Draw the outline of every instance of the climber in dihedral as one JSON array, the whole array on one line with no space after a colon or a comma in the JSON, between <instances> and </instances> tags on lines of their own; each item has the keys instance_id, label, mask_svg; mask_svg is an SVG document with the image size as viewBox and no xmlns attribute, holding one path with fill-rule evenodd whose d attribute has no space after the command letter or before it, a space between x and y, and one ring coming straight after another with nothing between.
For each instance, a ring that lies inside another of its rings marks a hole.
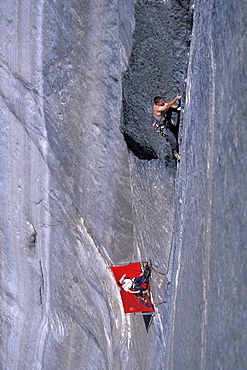
<instances>
[{"instance_id":1,"label":"climber in dihedral","mask_svg":"<svg viewBox=\"0 0 247 370\"><path fill-rule=\"evenodd\" d=\"M179 162L180 158L180 157L178 153L178 145L177 140L175 136L169 127L171 119L170 120L171 115L169 111L169 110L173 110L177 111L181 110L181 107L177 106L174 104L176 101L181 99L181 95L177 95L173 100L168 103L165 103L163 99L159 96L154 97L153 113L155 120L156 120L153 125L153 129L158 131L159 132L164 136L165 136L170 144L172 151L175 157Z\"/></svg>"}]
</instances>

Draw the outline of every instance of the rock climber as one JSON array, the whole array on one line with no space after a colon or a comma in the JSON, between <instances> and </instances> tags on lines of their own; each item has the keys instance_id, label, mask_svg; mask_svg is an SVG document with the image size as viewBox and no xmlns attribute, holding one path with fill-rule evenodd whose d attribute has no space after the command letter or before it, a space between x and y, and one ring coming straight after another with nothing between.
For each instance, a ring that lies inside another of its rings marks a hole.
<instances>
[{"instance_id":1,"label":"rock climber","mask_svg":"<svg viewBox=\"0 0 247 370\"><path fill-rule=\"evenodd\" d=\"M143 293L145 289L143 288L142 288L141 284L145 282L145 279L142 273L139 277L132 279L126 278L126 274L124 274L120 279L118 282L126 292L132 293L134 294Z\"/></svg>"},{"instance_id":2,"label":"rock climber","mask_svg":"<svg viewBox=\"0 0 247 370\"><path fill-rule=\"evenodd\" d=\"M178 153L178 145L177 140L175 136L172 132L169 126L170 126L171 121L170 116L171 118L171 114L168 114L168 110L174 110L178 112L181 108L174 104L176 101L181 99L181 95L177 95L173 100L168 103L165 103L163 99L159 96L154 97L153 114L156 121L154 122L153 127L157 128L162 135L165 136L170 144L174 156L178 161L180 160L180 156Z\"/></svg>"}]
</instances>

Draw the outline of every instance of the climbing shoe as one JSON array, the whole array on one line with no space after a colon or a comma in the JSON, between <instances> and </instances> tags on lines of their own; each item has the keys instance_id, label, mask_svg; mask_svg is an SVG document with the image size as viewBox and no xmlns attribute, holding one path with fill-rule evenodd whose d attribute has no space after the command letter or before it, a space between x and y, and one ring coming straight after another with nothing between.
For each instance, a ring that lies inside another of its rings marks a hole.
<instances>
[{"instance_id":1,"label":"climbing shoe","mask_svg":"<svg viewBox=\"0 0 247 370\"><path fill-rule=\"evenodd\" d=\"M179 161L180 161L181 158L179 154L174 154L174 155L178 162Z\"/></svg>"}]
</instances>

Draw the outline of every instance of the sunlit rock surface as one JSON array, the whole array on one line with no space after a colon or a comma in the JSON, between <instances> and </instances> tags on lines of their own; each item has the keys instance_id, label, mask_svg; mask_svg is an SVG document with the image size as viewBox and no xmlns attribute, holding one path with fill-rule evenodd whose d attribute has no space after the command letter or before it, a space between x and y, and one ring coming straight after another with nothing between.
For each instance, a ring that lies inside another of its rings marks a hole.
<instances>
[{"instance_id":1,"label":"sunlit rock surface","mask_svg":"<svg viewBox=\"0 0 247 370\"><path fill-rule=\"evenodd\" d=\"M246 240L246 146L247 142L245 105L246 89L246 3L240 0L237 7L233 1L197 1L195 7L188 1L135 0L16 1L1 2L0 91L1 131L0 161L1 211L0 221L1 249L1 361L3 370L26 369L241 369L247 368L246 333L247 311ZM167 300L166 304L156 305L156 314L148 333L142 317L124 317L117 287L108 265L133 260L144 260L151 258L156 268L167 273L171 283L168 290L160 276L153 274L153 299L157 303ZM153 97L160 94L169 102L178 92L183 94L179 137L182 160L177 167L167 142L151 130Z\"/></svg>"},{"instance_id":2,"label":"sunlit rock surface","mask_svg":"<svg viewBox=\"0 0 247 370\"><path fill-rule=\"evenodd\" d=\"M131 37L134 24L134 9L131 1L125 5L115 2L73 1L27 1L19 2L1 3L1 143L1 187L2 291L2 364L5 369L45 369L120 368L128 355L128 334L129 326L123 313L116 284L108 268L110 264L133 258L135 254L133 232L132 201L127 147L119 128L121 108L121 74L127 64L132 42Z\"/></svg>"}]
</instances>

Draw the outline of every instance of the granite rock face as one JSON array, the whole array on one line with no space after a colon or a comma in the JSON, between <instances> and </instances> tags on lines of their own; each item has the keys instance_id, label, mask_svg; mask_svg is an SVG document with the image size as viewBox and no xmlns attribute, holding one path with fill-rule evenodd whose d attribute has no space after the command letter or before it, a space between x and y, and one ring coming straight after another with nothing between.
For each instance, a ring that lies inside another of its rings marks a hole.
<instances>
[{"instance_id":1,"label":"granite rock face","mask_svg":"<svg viewBox=\"0 0 247 370\"><path fill-rule=\"evenodd\" d=\"M191 24L189 1L138 1L135 8L136 26L133 36L133 46L128 67L125 76L123 83L123 121L121 127L124 136L128 147L138 158L143 159L150 160L159 158L167 166L174 167L174 161L171 154L170 146L163 137L159 137L156 132L151 131L150 129L154 120L152 113L153 97L160 96L168 102L175 98L178 93L183 94L185 88ZM175 135L177 136L180 122L180 117L174 112L173 117Z\"/></svg>"},{"instance_id":2,"label":"granite rock face","mask_svg":"<svg viewBox=\"0 0 247 370\"><path fill-rule=\"evenodd\" d=\"M247 331L247 271L246 256L247 160L247 116L245 106L246 96L247 26L246 21L247 3L239 0L237 8L233 1L195 1L194 25L191 46L181 150L183 160L179 169L177 187L177 205L175 234L176 256L174 263L176 270L176 287L173 291L174 307L172 318L172 332L169 351L170 361L167 368L172 369L244 369L247 365L246 335Z\"/></svg>"},{"instance_id":3,"label":"granite rock face","mask_svg":"<svg viewBox=\"0 0 247 370\"><path fill-rule=\"evenodd\" d=\"M1 55L1 210L2 283L1 290L3 323L1 332L3 343L1 354L3 369L52 369L113 368L115 361L120 368L125 355L128 341L126 317L122 314L118 291L108 265L133 257L133 223L128 155L127 149L119 127L121 108L121 75L127 63L131 48L131 37L134 24L134 10L132 1L122 5L115 1L96 2L92 1L11 1L7 3L1 2L1 30L2 38Z\"/></svg>"},{"instance_id":4,"label":"granite rock face","mask_svg":"<svg viewBox=\"0 0 247 370\"><path fill-rule=\"evenodd\" d=\"M0 173L1 199L0 233L1 237L1 361L3 369L179 369L246 368L246 362L246 231L246 146L247 142L245 104L246 82L246 4L241 0L237 8L231 0L199 0L194 7L189 1L134 0L122 1L113 0L59 1L10 0L1 3L0 96L1 126L1 169ZM167 273L171 283L168 290L162 279L154 273L152 287L154 300L158 303L166 299L168 304L156 305L156 315L148 333L142 317L126 317L123 312L118 290L108 265L134 260L145 260L150 258L158 269ZM151 130L153 96L162 94L167 102L179 92L183 95L182 104L183 112L177 125L182 161L177 167L166 140ZM193 15L194 26L191 34Z\"/></svg>"}]
</instances>

